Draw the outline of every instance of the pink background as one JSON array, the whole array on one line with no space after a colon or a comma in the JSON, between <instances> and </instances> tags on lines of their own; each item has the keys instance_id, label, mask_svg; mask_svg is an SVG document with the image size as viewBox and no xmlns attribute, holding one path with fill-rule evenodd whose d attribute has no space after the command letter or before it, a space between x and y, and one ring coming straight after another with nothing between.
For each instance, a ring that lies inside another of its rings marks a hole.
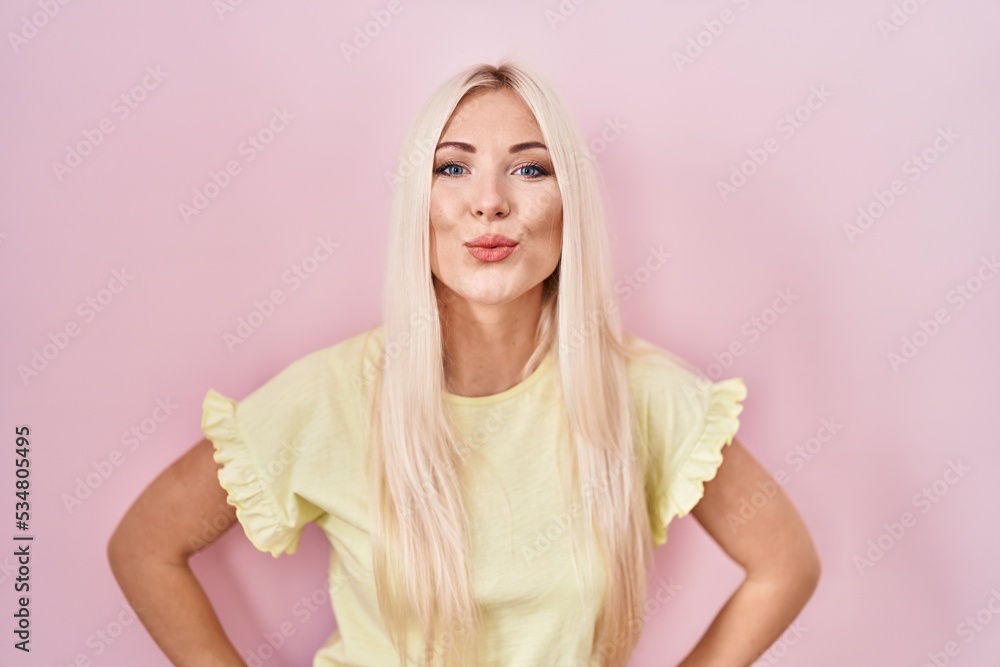
<instances>
[{"instance_id":1,"label":"pink background","mask_svg":"<svg viewBox=\"0 0 1000 667\"><path fill-rule=\"evenodd\" d=\"M244 2L220 15L210 2L56 4L50 19L37 1L3 3L2 207L3 418L8 454L0 458L5 543L13 544L14 425L32 428L32 653L15 652L9 628L0 647L2 665L167 665L148 633L128 616L105 559L106 539L128 505L156 475L199 439L200 402L209 387L240 398L301 355L351 336L379 320L391 175L409 119L436 85L462 66L513 54L535 64L558 87L595 151L612 228L617 275L644 281L622 305L628 329L684 356L716 377L741 375L750 387L739 437L776 474L813 531L825 568L820 586L789 635L761 665L925 665L986 665L1000 652L1000 590L996 427L1000 282L986 263L999 253L998 4L855 0L839 3L655 2L414 2L390 3ZM283 623L294 632L265 665L306 665L334 625L324 592L327 545L316 526L308 526L298 555L275 559L254 549L238 527L192 561L231 638L244 655L256 652ZM689 516L672 525L668 547L659 551L650 591L669 578L681 589L665 604L653 603L633 666L673 665L687 652L741 578L736 567ZM230 350L223 337L277 288L284 299L245 342ZM241 171L187 223L178 209L232 160ZM297 286L283 276L313 253L319 236L341 245ZM73 323L79 327L38 374L22 380L18 369ZM276 108L294 116L253 159L239 145L268 125ZM0 611L10 629L15 603L10 555L0 557ZM349 61L340 50L374 15L392 18ZM66 174L52 167L89 134L101 140ZM879 212L878 197L890 203L868 227L848 238L861 206ZM744 182L724 199L717 186L754 155ZM660 245L672 256L651 274L639 268ZM65 503L89 477L97 487L71 508ZM158 400L176 405L163 423L151 421ZM143 441L122 441L122 434L147 420ZM779 289L791 292L791 306L771 311ZM887 550L868 567L857 563L880 544ZM926 171L909 161L927 151ZM301 603L315 593L319 608Z\"/></svg>"}]
</instances>

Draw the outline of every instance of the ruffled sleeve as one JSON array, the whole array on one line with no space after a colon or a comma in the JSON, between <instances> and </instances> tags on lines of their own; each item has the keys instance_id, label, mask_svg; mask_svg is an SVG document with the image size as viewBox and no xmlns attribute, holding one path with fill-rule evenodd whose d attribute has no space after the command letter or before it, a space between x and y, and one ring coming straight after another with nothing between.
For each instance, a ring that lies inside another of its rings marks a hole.
<instances>
[{"instance_id":1,"label":"ruffled sleeve","mask_svg":"<svg viewBox=\"0 0 1000 667\"><path fill-rule=\"evenodd\" d=\"M306 447L294 432L281 432L288 421L285 415L290 397L277 395L276 389L283 383L273 380L239 403L211 389L206 394L203 404L202 433L214 444L214 459L221 467L218 472L219 482L228 493L227 502L236 508L237 518L250 542L259 550L269 552L276 558L283 553L294 554L297 550L301 531L305 524L320 517L322 510L295 492L302 482L300 473L306 465L301 456Z\"/></svg>"},{"instance_id":2,"label":"ruffled sleeve","mask_svg":"<svg viewBox=\"0 0 1000 667\"><path fill-rule=\"evenodd\" d=\"M685 422L691 425L692 430L687 433L676 433L673 440L674 444L666 453L665 464L659 473L661 482L655 493L653 511L651 515L653 540L656 546L664 544L667 538L667 527L674 518L686 516L703 496L705 483L713 479L723 460L723 448L731 443L739 427L739 416L747 391L743 379L736 377L700 386L691 392L692 399L690 416Z\"/></svg>"},{"instance_id":3,"label":"ruffled sleeve","mask_svg":"<svg viewBox=\"0 0 1000 667\"><path fill-rule=\"evenodd\" d=\"M686 516L704 495L704 484L714 478L723 460L724 446L729 445L737 432L747 388L741 377L713 381L700 371L672 353L642 342L647 354L644 361L635 364L631 373L639 420L648 455L647 502L654 547L667 542L667 529L673 518Z\"/></svg>"}]
</instances>

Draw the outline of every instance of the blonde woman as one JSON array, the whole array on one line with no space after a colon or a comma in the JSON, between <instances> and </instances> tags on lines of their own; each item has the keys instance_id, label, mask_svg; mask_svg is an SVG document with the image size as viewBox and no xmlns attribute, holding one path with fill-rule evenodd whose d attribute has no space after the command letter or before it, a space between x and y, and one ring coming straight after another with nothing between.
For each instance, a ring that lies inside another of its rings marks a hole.
<instances>
[{"instance_id":1,"label":"blonde woman","mask_svg":"<svg viewBox=\"0 0 1000 667\"><path fill-rule=\"evenodd\" d=\"M382 323L297 360L238 403L211 389L204 398L203 439L152 482L129 509L109 542L108 554L116 579L130 599L143 601L140 618L174 665L243 665L186 561L237 520L254 546L275 555L296 552L302 526L315 521L332 543L328 591L339 627L315 656L313 667L455 666L625 666L641 632L653 548L665 543L669 521L690 512L747 575L681 665L744 666L754 661L793 621L817 585L820 567L810 536L789 499L735 437L746 389L741 377L713 381L666 350L622 331L598 189L581 138L551 87L524 66L508 63L467 68L439 87L416 118L403 148L408 164L395 183ZM752 519L736 528L728 523L743 500L763 488L772 495ZM224 529L204 541L191 538L206 522Z\"/></svg>"}]
</instances>

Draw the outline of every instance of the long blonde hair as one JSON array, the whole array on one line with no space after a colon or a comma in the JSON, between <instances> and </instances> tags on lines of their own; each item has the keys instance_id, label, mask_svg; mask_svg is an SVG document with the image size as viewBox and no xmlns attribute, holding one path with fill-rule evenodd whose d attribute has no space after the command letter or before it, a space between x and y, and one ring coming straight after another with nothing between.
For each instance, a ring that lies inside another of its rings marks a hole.
<instances>
[{"instance_id":1,"label":"long blonde hair","mask_svg":"<svg viewBox=\"0 0 1000 667\"><path fill-rule=\"evenodd\" d=\"M438 88L413 120L403 148L406 164L393 191L383 311L384 363L376 379L370 418L368 471L371 488L371 532L374 575L381 615L403 666L410 623L417 623L425 645L424 664L463 667L477 665L481 617L475 601L467 542L469 528L463 470L463 442L450 423L444 397L442 332L429 255L429 207L434 150L445 125L464 96L476 88L508 88L517 93L534 115L550 153L562 200L562 255L554 272L544 281L541 316L536 331L536 348L522 372L522 379L554 348L571 438L571 479L563 479L582 492L586 525L591 526L601 548L606 576L604 596L594 631L592 659L604 667L624 667L638 639L644 621L642 614L652 550L645 491L646 457L628 387L625 360L629 353L622 335L614 291L609 245L594 171L583 140L558 96L536 72L508 61L495 66L482 64L464 69ZM580 581L578 532L571 530L574 567Z\"/></svg>"}]
</instances>

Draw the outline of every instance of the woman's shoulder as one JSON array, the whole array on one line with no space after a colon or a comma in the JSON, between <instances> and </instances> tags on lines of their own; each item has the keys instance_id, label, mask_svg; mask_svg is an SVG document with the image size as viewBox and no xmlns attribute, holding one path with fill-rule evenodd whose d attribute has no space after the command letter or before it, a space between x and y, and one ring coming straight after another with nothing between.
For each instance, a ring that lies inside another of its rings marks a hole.
<instances>
[{"instance_id":1,"label":"woman's shoulder","mask_svg":"<svg viewBox=\"0 0 1000 667\"><path fill-rule=\"evenodd\" d=\"M296 358L272 376L253 393L257 396L269 401L280 397L284 400L294 396L300 404L327 399L333 394L344 394L354 396L371 384L372 373L369 369L374 367L383 345L382 325L378 324L354 333L336 343L311 351Z\"/></svg>"},{"instance_id":2,"label":"woman's shoulder","mask_svg":"<svg viewBox=\"0 0 1000 667\"><path fill-rule=\"evenodd\" d=\"M322 371L342 370L342 367L374 359L380 355L384 340L383 325L377 324L356 331L340 341L305 354L291 362L287 367L305 370L314 369Z\"/></svg>"},{"instance_id":3,"label":"woman's shoulder","mask_svg":"<svg viewBox=\"0 0 1000 667\"><path fill-rule=\"evenodd\" d=\"M653 378L678 380L683 383L702 382L708 378L698 367L691 363L682 355L671 349L646 338L630 333L623 333L623 340L626 350L626 364L630 378L635 381Z\"/></svg>"}]
</instances>

